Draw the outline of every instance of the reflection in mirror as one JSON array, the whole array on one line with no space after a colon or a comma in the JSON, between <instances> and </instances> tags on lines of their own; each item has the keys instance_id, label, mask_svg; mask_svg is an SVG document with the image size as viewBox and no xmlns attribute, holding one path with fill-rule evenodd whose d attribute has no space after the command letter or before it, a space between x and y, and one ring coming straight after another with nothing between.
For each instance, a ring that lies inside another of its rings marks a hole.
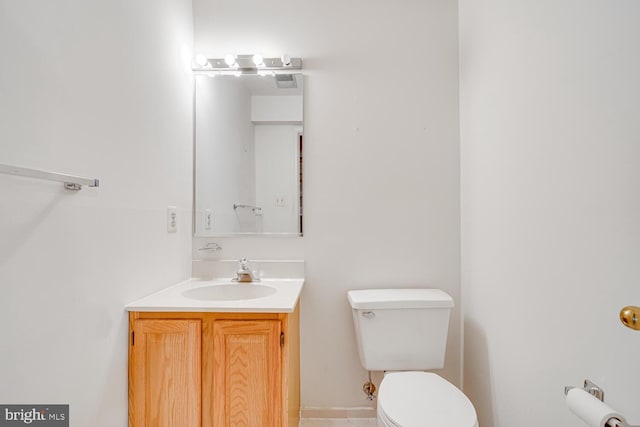
<instances>
[{"instance_id":1,"label":"reflection in mirror","mask_svg":"<svg viewBox=\"0 0 640 427\"><path fill-rule=\"evenodd\" d=\"M195 115L195 184L194 232L196 236L245 235L285 235L300 236L302 232L302 162L303 132L303 79L301 74L279 74L266 76L252 75L217 75L213 77L202 75L196 76Z\"/></svg>"}]
</instances>

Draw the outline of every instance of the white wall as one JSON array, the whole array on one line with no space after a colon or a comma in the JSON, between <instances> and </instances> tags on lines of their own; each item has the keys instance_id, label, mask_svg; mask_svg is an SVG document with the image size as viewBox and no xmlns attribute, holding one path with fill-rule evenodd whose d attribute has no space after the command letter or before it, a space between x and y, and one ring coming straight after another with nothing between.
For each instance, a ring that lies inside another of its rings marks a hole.
<instances>
[{"instance_id":1,"label":"white wall","mask_svg":"<svg viewBox=\"0 0 640 427\"><path fill-rule=\"evenodd\" d=\"M234 204L255 205L255 155L254 126L251 120L251 95L241 80L234 76L218 76L214 78L198 75L196 91L197 112L196 117L196 193L196 233L259 232L260 220L250 209L233 209ZM207 209L212 213L212 226L210 231L205 228L205 213Z\"/></svg>"},{"instance_id":2,"label":"white wall","mask_svg":"<svg viewBox=\"0 0 640 427\"><path fill-rule=\"evenodd\" d=\"M71 405L71 426L127 426L127 375L128 319L123 307L128 302L190 276L192 80L188 69L192 46L192 12L190 0L99 1L62 0L54 2L24 1L0 1L0 50L3 56L0 76L0 162L100 178L100 187L67 194L58 183L0 175L2 217L0 221L0 324L0 403L58 403ZM178 206L178 233L167 234L165 221L167 205Z\"/></svg>"},{"instance_id":3,"label":"white wall","mask_svg":"<svg viewBox=\"0 0 640 427\"><path fill-rule=\"evenodd\" d=\"M302 130L301 126L270 124L270 125L255 125L256 204L262 208L262 231L267 232L290 233L300 233L299 222L299 176L298 135Z\"/></svg>"},{"instance_id":4,"label":"white wall","mask_svg":"<svg viewBox=\"0 0 640 427\"><path fill-rule=\"evenodd\" d=\"M251 120L255 122L292 122L301 123L303 120L303 96L252 96L252 103Z\"/></svg>"},{"instance_id":5,"label":"white wall","mask_svg":"<svg viewBox=\"0 0 640 427\"><path fill-rule=\"evenodd\" d=\"M349 306L346 299L346 290L373 287L434 286L450 292L458 304L452 318L445 376L459 384L461 377L460 339L459 182L457 28L457 3L439 0L391 2L376 0L306 2L283 0L275 8L273 2L195 0L194 5L196 50L215 58L232 51L241 54L259 51L266 57L286 52L303 58L306 77L305 105L304 234L303 239L213 239L225 248L215 257L305 257L307 282L302 297L302 400L304 407L352 407L369 405L360 389L367 376L359 364ZM404 58L398 67L375 67L375 57L388 59L392 57ZM196 249L204 243L203 238L194 240Z\"/></svg>"},{"instance_id":6,"label":"white wall","mask_svg":"<svg viewBox=\"0 0 640 427\"><path fill-rule=\"evenodd\" d=\"M580 385L586 377L605 389L605 401L627 414L631 424L640 424L640 409L635 385L640 381L637 358L640 347L640 335L621 326L617 314L622 306L640 303L640 194L638 190L640 149L639 75L640 3L636 1L534 1L464 0L460 1L463 278L465 313L465 390L477 407L483 427L584 426L565 406L562 393L564 385Z\"/></svg>"}]
</instances>

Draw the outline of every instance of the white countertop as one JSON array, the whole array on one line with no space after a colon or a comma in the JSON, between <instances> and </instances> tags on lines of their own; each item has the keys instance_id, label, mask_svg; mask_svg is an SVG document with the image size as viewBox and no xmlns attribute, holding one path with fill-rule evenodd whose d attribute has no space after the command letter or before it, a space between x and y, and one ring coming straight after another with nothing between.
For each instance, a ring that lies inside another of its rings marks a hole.
<instances>
[{"instance_id":1,"label":"white countertop","mask_svg":"<svg viewBox=\"0 0 640 427\"><path fill-rule=\"evenodd\" d=\"M125 306L127 311L155 312L242 312L265 313L290 313L294 311L296 306L304 283L304 279L263 279L259 282L253 282L257 284L276 288L275 294L259 298L240 300L201 300L189 298L183 295L185 291L196 288L234 283L234 286L247 286L242 283L232 282L230 278L209 280L193 279L182 282L133 302Z\"/></svg>"}]
</instances>

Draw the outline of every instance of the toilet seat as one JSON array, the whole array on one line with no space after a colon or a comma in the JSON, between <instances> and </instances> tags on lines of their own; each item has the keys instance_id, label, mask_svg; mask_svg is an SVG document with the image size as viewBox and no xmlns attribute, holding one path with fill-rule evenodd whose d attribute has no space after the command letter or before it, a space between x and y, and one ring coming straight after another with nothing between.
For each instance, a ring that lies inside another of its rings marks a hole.
<instances>
[{"instance_id":1,"label":"toilet seat","mask_svg":"<svg viewBox=\"0 0 640 427\"><path fill-rule=\"evenodd\" d=\"M386 426L394 427L477 427L477 417L474 407L467 397L455 386L436 374L424 372L396 372L386 374L380 386L378 397L378 417Z\"/></svg>"}]
</instances>

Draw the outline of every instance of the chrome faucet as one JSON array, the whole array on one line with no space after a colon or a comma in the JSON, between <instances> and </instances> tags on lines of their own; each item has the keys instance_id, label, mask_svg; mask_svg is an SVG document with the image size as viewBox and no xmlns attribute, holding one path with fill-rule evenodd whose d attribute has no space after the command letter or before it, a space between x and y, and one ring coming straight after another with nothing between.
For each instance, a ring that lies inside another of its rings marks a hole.
<instances>
[{"instance_id":1,"label":"chrome faucet","mask_svg":"<svg viewBox=\"0 0 640 427\"><path fill-rule=\"evenodd\" d=\"M238 270L235 277L231 280L238 282L244 283L249 282L259 282L260 280L255 274L249 267L249 261L245 258L241 258L238 263Z\"/></svg>"}]
</instances>

